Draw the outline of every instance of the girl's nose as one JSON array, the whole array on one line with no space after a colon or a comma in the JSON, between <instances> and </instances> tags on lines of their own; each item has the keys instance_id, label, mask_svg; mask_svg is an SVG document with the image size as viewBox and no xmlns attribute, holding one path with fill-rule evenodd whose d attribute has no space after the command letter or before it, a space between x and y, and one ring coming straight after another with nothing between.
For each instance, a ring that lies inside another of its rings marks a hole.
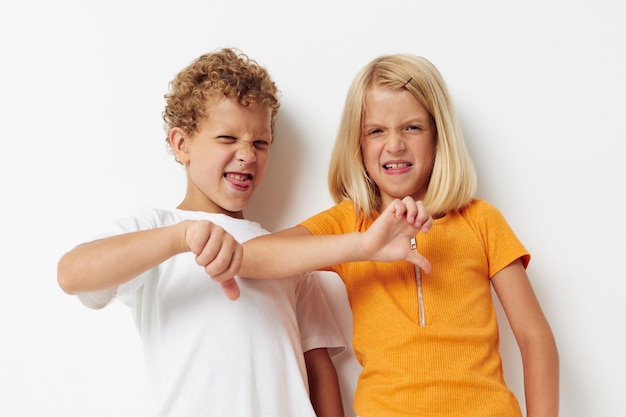
<instances>
[{"instance_id":1,"label":"girl's nose","mask_svg":"<svg viewBox=\"0 0 626 417\"><path fill-rule=\"evenodd\" d=\"M391 153L396 153L404 151L406 147L404 140L399 134L394 133L390 133L387 138L385 146L386 150Z\"/></svg>"}]
</instances>

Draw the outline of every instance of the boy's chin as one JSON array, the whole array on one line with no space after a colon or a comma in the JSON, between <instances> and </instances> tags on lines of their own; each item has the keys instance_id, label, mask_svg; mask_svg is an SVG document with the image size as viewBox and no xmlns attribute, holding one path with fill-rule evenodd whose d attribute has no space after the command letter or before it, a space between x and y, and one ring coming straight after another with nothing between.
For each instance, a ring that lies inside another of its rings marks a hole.
<instances>
[{"instance_id":1,"label":"boy's chin","mask_svg":"<svg viewBox=\"0 0 626 417\"><path fill-rule=\"evenodd\" d=\"M223 210L230 214L232 217L236 217L243 218L243 212L247 204L238 204L236 205L228 205L227 207L223 207Z\"/></svg>"}]
</instances>

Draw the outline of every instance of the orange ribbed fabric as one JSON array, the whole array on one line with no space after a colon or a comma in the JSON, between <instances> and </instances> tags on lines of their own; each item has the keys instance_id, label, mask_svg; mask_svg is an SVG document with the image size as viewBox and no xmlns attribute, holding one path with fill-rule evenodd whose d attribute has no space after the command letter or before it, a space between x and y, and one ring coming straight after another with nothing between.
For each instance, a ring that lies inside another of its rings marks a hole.
<instances>
[{"instance_id":1,"label":"orange ribbed fabric","mask_svg":"<svg viewBox=\"0 0 626 417\"><path fill-rule=\"evenodd\" d=\"M407 262L384 263L362 262L342 264L330 269L339 274L345 283L354 318L353 350L362 367L355 395L354 408L359 417L464 417L521 417L518 400L506 386L503 377L496 314L491 295L490 277L520 257L528 264L530 256L497 209L483 200L476 200L460 213L451 213L435 221L430 233L417 236L418 251L429 259L433 267L431 274L421 273L426 326L419 325L416 273L413 265ZM370 225L355 216L352 202L344 202L301 223L314 234L335 234L364 230Z\"/></svg>"}]
</instances>

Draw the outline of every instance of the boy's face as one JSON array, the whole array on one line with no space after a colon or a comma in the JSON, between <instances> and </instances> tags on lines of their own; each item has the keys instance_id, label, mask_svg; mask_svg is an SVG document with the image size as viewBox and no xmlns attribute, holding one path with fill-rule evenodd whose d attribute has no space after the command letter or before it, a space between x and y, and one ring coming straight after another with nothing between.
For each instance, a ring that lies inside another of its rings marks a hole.
<instances>
[{"instance_id":1,"label":"boy's face","mask_svg":"<svg viewBox=\"0 0 626 417\"><path fill-rule=\"evenodd\" d=\"M185 165L187 174L187 191L184 201L179 205L179 209L220 213L243 219L243 210L262 180L269 160L269 151L271 140L271 114L270 109L254 104L244 108L233 99L222 99L211 103L207 118L201 122L199 132L189 136L180 131L173 130L170 136L172 147L178 160Z\"/></svg>"}]
</instances>

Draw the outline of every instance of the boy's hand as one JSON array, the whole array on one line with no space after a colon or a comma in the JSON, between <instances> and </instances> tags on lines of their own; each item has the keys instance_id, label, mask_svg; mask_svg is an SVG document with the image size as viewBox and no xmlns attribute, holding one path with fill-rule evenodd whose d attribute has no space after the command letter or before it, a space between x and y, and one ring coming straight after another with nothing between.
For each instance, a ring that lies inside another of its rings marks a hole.
<instances>
[{"instance_id":1,"label":"boy's hand","mask_svg":"<svg viewBox=\"0 0 626 417\"><path fill-rule=\"evenodd\" d=\"M428 233L434 221L421 201L415 201L410 197L406 197L402 200L396 199L389 204L382 213L364 234L362 241L364 250L368 253L371 260L384 262L405 260L417 265L427 273L431 271L430 262L421 254L411 249L411 239L421 232Z\"/></svg>"},{"instance_id":2,"label":"boy's hand","mask_svg":"<svg viewBox=\"0 0 626 417\"><path fill-rule=\"evenodd\" d=\"M185 233L185 241L191 252L196 255L196 261L214 281L219 282L228 299L235 300L241 295L235 277L241 266L243 259L243 247L227 232L222 228L208 221L193 221L187 225Z\"/></svg>"}]
</instances>

